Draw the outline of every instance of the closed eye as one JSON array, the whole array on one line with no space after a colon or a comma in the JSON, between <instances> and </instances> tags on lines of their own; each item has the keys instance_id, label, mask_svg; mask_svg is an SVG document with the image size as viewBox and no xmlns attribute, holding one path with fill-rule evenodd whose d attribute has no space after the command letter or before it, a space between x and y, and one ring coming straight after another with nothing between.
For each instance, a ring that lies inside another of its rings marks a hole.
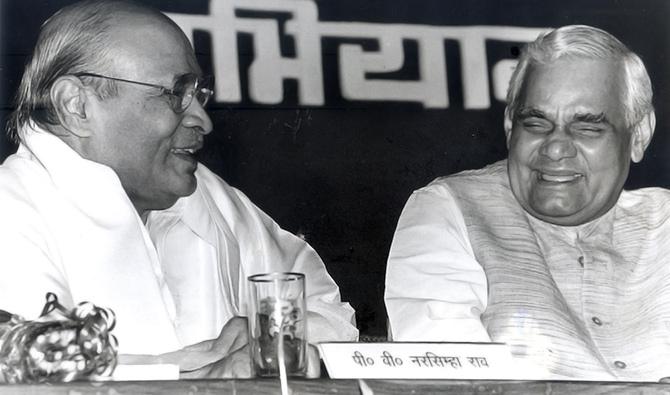
<instances>
[{"instance_id":1,"label":"closed eye","mask_svg":"<svg viewBox=\"0 0 670 395\"><path fill-rule=\"evenodd\" d=\"M601 135L609 129L607 123L598 122L594 123L586 122L576 122L572 124L571 123L570 128L571 132L577 134L582 135L588 137L597 137Z\"/></svg>"},{"instance_id":2,"label":"closed eye","mask_svg":"<svg viewBox=\"0 0 670 395\"><path fill-rule=\"evenodd\" d=\"M521 125L523 129L531 133L540 134L549 133L553 128L553 124L549 121L542 118L532 117L521 120Z\"/></svg>"}]
</instances>

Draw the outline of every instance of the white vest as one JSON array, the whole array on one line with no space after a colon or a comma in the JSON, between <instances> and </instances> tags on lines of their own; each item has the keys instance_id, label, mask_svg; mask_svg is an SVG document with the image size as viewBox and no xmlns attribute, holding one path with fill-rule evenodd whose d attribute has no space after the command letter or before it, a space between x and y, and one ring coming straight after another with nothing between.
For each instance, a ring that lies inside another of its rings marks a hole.
<instances>
[{"instance_id":1,"label":"white vest","mask_svg":"<svg viewBox=\"0 0 670 395\"><path fill-rule=\"evenodd\" d=\"M620 255L614 258L635 263L633 272L627 275L627 281L617 284L616 297L600 290L596 278L593 287L583 286L582 304L597 304L622 318L614 330L603 329L604 336L592 336L586 328L587 322L572 313L553 279L532 229L528 216L511 193L505 160L480 170L460 173L445 179L457 198L476 257L485 270L489 289L488 306L481 318L492 340L509 343L515 355L545 367L556 376L607 380L616 378L655 381L670 374L670 244L668 240L670 221L660 220L655 224L643 214L658 211L661 204L667 213L668 191L651 188L635 192L633 207L621 207L622 197L614 208L613 244ZM611 352L626 356L627 366L620 370L606 357ZM628 200L632 193L624 191L622 195Z\"/></svg>"}]
</instances>

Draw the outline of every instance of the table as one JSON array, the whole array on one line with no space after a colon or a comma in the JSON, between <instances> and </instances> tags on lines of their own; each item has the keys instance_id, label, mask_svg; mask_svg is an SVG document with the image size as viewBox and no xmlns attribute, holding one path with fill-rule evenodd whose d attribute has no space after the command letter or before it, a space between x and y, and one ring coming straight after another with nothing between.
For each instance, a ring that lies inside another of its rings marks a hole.
<instances>
[{"instance_id":1,"label":"table","mask_svg":"<svg viewBox=\"0 0 670 395\"><path fill-rule=\"evenodd\" d=\"M646 383L580 382L505 381L412 380L340 380L318 379L316 380L291 380L289 383L294 395L305 394L359 394L363 395L372 394L398 395L415 394L473 394L489 395L553 394L586 395L643 393L648 394L670 394L670 384ZM0 395L123 395L138 394L153 395L250 394L280 394L280 386L278 380L266 379L251 379L247 380L190 380L168 381L104 382L91 383L85 382L62 384L27 385L0 385Z\"/></svg>"}]
</instances>

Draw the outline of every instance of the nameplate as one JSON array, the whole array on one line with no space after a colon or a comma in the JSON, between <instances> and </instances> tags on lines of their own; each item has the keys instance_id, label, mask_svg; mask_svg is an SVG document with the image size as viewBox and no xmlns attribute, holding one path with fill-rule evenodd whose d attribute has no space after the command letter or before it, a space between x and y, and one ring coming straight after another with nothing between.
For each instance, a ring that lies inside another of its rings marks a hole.
<instances>
[{"instance_id":1,"label":"nameplate","mask_svg":"<svg viewBox=\"0 0 670 395\"><path fill-rule=\"evenodd\" d=\"M355 343L333 342L319 344L321 356L331 378L336 379L368 378L387 379L518 379L521 374L506 345L501 343L427 343L405 342L381 343ZM528 377L528 369L523 369L523 377Z\"/></svg>"}]
</instances>

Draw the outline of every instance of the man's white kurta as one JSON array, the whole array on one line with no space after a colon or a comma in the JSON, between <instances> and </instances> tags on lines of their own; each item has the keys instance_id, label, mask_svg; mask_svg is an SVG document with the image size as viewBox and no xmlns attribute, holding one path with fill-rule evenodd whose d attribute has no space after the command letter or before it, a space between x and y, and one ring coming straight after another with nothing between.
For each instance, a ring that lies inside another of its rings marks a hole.
<instances>
[{"instance_id":1,"label":"man's white kurta","mask_svg":"<svg viewBox=\"0 0 670 395\"><path fill-rule=\"evenodd\" d=\"M401 215L389 255L385 297L393 339L403 341L506 342L518 359L548 371L547 378L605 380L657 380L670 375L670 223L670 191L658 188L623 191L614 207L600 218L582 225L569 227L549 224L528 215L515 200L509 185L506 160L484 168L437 179L411 196Z\"/></svg>"},{"instance_id":2,"label":"man's white kurta","mask_svg":"<svg viewBox=\"0 0 670 395\"><path fill-rule=\"evenodd\" d=\"M44 304L46 292L55 292L63 304L70 307L84 300L113 309L117 316L117 326L113 332L118 337L121 354L156 354L176 350L193 343L216 337L224 324L233 316L246 314L246 275L271 271L300 271L307 275L308 309L310 313L309 341L355 339L358 333L353 324L353 308L340 301L339 291L317 254L302 240L283 230L243 195L201 165L197 169L198 189L192 196L181 199L169 210L151 213L145 226L125 193L115 172L106 166L83 159L57 137L40 130L28 130L16 154L10 156L0 168L0 308L30 319L38 317Z\"/></svg>"}]
</instances>

